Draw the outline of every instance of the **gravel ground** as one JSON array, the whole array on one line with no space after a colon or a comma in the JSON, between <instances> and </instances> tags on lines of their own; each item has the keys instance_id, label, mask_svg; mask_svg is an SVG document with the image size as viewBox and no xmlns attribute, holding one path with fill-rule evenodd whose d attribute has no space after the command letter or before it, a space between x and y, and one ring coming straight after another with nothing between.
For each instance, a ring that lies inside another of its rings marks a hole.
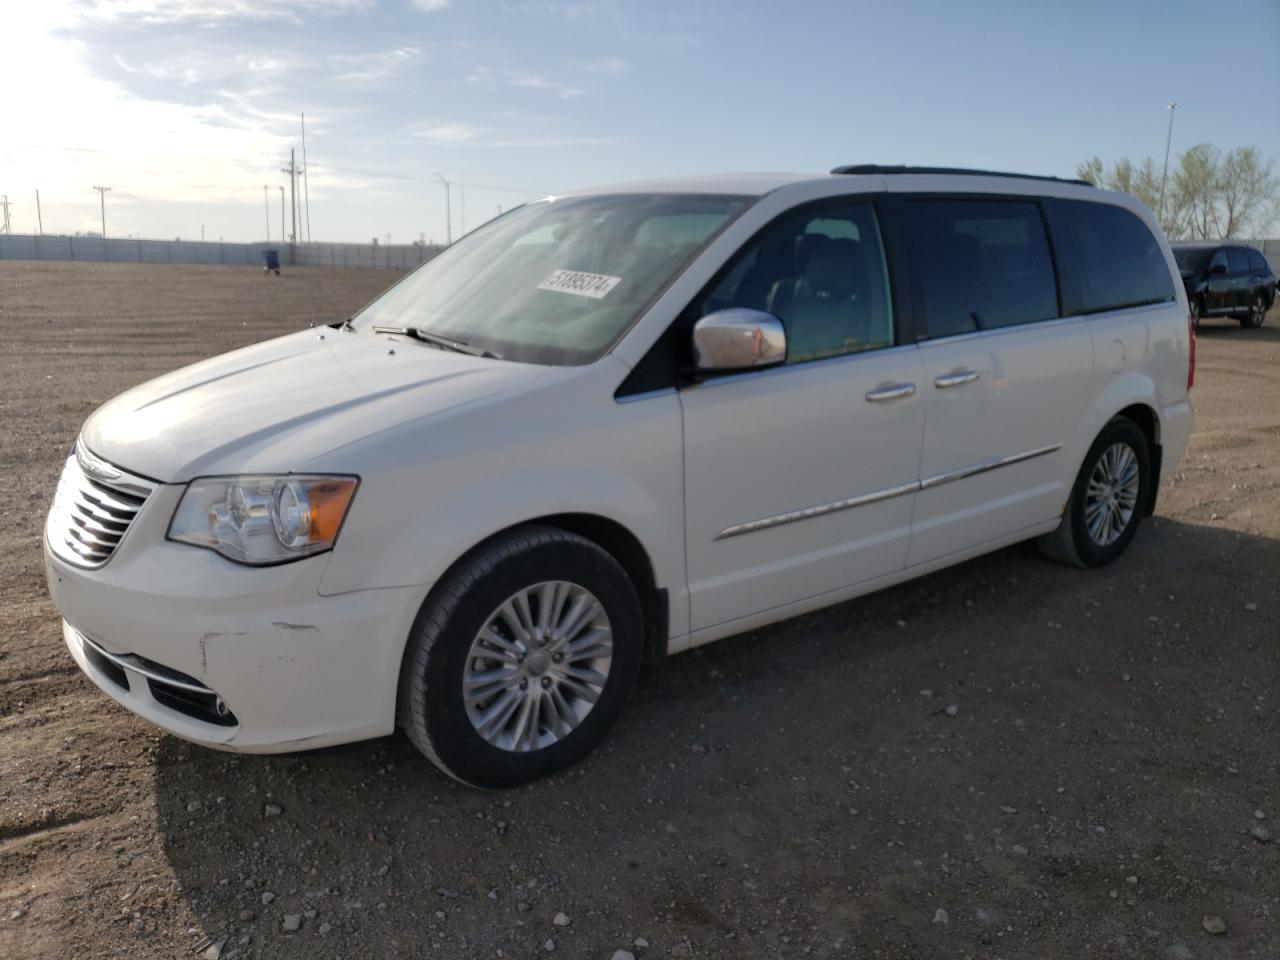
<instances>
[{"instance_id":1,"label":"gravel ground","mask_svg":"<svg viewBox=\"0 0 1280 960\"><path fill-rule=\"evenodd\" d=\"M621 948L639 957L1270 958L1280 957L1280 838L1280 617L1280 314L1258 332L1215 321L1200 333L1196 431L1186 457L1127 556L1104 572L1058 568L1021 545L892 590L674 658L666 689L641 691L600 753L573 772L516 791L483 793L461 787L437 772L400 737L289 757L237 757L182 744L118 708L81 676L65 651L43 581L39 533L62 457L87 413L121 389L178 365L305 325L341 319L397 275L371 271L295 271L270 279L251 269L0 263L0 391L5 417L0 504L0 957L482 958L560 956L609 959Z\"/></svg>"}]
</instances>

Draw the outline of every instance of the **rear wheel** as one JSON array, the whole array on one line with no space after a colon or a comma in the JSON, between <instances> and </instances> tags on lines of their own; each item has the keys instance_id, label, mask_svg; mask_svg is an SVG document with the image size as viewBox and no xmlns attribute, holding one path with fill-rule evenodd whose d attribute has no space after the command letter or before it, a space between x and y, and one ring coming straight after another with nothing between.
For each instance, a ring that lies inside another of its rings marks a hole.
<instances>
[{"instance_id":1,"label":"rear wheel","mask_svg":"<svg viewBox=\"0 0 1280 960\"><path fill-rule=\"evenodd\" d=\"M458 780L480 787L513 787L570 766L589 754L611 728L636 683L642 656L643 631L640 602L626 572L611 555L587 539L556 528L533 526L516 530L472 552L432 592L413 630L402 669L399 705L401 725L422 753Z\"/></svg>"},{"instance_id":2,"label":"rear wheel","mask_svg":"<svg viewBox=\"0 0 1280 960\"><path fill-rule=\"evenodd\" d=\"M1265 298L1259 293L1255 298L1250 307L1248 314L1240 319L1241 326L1251 329L1261 328L1264 324L1267 308Z\"/></svg>"},{"instance_id":3,"label":"rear wheel","mask_svg":"<svg viewBox=\"0 0 1280 960\"><path fill-rule=\"evenodd\" d=\"M1057 561L1079 566L1096 567L1110 563L1126 549L1140 524L1143 505L1149 502L1150 484L1157 481L1151 474L1150 450L1146 436L1134 422L1118 416L1106 425L1090 449L1078 474L1058 529L1039 539L1038 544L1045 555Z\"/></svg>"}]
</instances>

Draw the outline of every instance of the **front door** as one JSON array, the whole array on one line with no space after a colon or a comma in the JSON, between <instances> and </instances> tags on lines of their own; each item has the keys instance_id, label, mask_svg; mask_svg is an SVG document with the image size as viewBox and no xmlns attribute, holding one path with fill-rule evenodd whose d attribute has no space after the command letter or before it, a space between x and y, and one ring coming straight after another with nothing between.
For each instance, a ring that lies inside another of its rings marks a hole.
<instances>
[{"instance_id":1,"label":"front door","mask_svg":"<svg viewBox=\"0 0 1280 960\"><path fill-rule=\"evenodd\" d=\"M1226 248L1216 250L1211 259L1207 271L1205 302L1205 313L1225 313L1234 308L1235 293Z\"/></svg>"},{"instance_id":2,"label":"front door","mask_svg":"<svg viewBox=\"0 0 1280 960\"><path fill-rule=\"evenodd\" d=\"M690 318L736 305L767 309L782 319L788 335L788 360L784 366L708 380L680 391L684 418L687 556L693 631L713 628L902 569L908 550L924 417L919 350L913 345L897 345L884 255L874 206L862 200L829 200L783 216L743 249L701 301L690 306Z\"/></svg>"}]
</instances>

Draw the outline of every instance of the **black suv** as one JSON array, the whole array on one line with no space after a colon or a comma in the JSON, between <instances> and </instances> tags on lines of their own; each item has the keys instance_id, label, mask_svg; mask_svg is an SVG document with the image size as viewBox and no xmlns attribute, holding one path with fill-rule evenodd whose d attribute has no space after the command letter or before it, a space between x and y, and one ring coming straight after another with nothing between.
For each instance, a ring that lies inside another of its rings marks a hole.
<instances>
[{"instance_id":1,"label":"black suv","mask_svg":"<svg viewBox=\"0 0 1280 960\"><path fill-rule=\"evenodd\" d=\"M1231 316L1237 318L1244 328L1257 328L1262 326L1267 312L1276 297L1276 278L1263 255L1257 249L1242 244L1226 242L1183 242L1171 244L1181 273L1196 327L1204 316Z\"/></svg>"}]
</instances>

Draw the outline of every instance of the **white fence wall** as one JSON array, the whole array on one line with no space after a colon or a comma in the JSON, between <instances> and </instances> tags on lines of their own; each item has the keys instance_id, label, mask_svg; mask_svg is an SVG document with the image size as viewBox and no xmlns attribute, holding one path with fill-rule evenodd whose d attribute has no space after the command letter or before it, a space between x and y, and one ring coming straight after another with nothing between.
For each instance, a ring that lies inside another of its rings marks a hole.
<instances>
[{"instance_id":1,"label":"white fence wall","mask_svg":"<svg viewBox=\"0 0 1280 960\"><path fill-rule=\"evenodd\" d=\"M106 262L244 265L262 266L264 249L278 249L281 266L372 267L405 270L412 269L434 256L442 248L417 244L390 245L317 243L279 246L260 243L252 244L188 241L174 241L16 234L0 236L0 260L49 260Z\"/></svg>"}]
</instances>

